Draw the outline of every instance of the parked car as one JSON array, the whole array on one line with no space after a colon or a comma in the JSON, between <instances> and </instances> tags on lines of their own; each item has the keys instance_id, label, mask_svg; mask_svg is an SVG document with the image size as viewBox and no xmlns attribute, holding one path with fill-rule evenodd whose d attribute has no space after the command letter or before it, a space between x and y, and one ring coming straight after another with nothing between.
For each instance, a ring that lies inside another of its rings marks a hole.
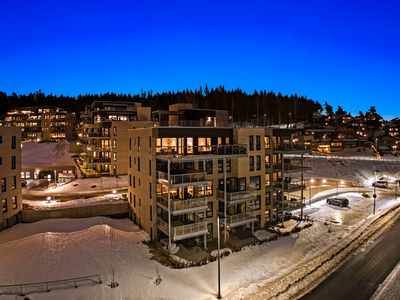
<instances>
[{"instance_id":1,"label":"parked car","mask_svg":"<svg viewBox=\"0 0 400 300\"><path fill-rule=\"evenodd\" d=\"M384 187L384 188L388 187L388 183L387 181L379 180L375 182L371 185L378 187Z\"/></svg>"},{"instance_id":2,"label":"parked car","mask_svg":"<svg viewBox=\"0 0 400 300\"><path fill-rule=\"evenodd\" d=\"M337 206L343 207L348 206L349 202L347 198L343 197L331 197L333 198L329 198L326 200L328 204L339 205Z\"/></svg>"}]
</instances>

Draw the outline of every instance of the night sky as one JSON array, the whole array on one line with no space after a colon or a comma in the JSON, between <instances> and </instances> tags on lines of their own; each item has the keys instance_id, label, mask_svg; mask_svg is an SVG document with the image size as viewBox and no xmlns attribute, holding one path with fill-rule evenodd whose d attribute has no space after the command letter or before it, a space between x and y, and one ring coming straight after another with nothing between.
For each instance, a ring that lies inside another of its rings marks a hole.
<instances>
[{"instance_id":1,"label":"night sky","mask_svg":"<svg viewBox=\"0 0 400 300\"><path fill-rule=\"evenodd\" d=\"M4 1L0 2L0 28L1 36L0 59L0 92L26 94L38 91L60 95L97 94L108 92L138 94L141 90L157 92L198 88L207 84L210 88L224 85L226 89L239 88L252 94L255 89L307 96L323 104L326 100L336 111L338 104L356 116L361 109L364 113L372 105L376 106L377 112L387 119L400 115L400 1L296 1L292 0L256 1L86 1Z\"/></svg>"}]
</instances>

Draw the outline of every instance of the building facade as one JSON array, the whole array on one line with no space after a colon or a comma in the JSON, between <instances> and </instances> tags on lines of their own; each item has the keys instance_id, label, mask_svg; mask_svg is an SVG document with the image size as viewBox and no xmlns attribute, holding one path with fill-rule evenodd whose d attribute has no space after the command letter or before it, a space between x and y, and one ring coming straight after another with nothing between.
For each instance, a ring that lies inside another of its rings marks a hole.
<instances>
[{"instance_id":1,"label":"building facade","mask_svg":"<svg viewBox=\"0 0 400 300\"><path fill-rule=\"evenodd\" d=\"M57 141L64 139L71 141L72 140L76 140L76 118L75 113L69 113L60 108L52 106L39 106L37 107L24 107L16 108L8 112L3 122L5 126L15 126L20 128L22 132L22 142L26 142L30 141L34 142Z\"/></svg>"},{"instance_id":2,"label":"building facade","mask_svg":"<svg viewBox=\"0 0 400 300\"><path fill-rule=\"evenodd\" d=\"M21 218L20 214L22 209L22 199L21 176L21 132L20 128L14 127L0 127L0 176L1 184L0 195L1 207L2 209L0 215L0 231L7 228L11 227L16 223L20 222Z\"/></svg>"}]
</instances>

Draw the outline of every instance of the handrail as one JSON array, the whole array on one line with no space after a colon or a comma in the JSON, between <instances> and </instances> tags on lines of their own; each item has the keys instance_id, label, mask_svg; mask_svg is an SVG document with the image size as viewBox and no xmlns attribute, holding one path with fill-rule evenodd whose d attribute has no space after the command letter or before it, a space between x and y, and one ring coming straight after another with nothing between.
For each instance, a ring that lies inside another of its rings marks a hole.
<instances>
[{"instance_id":1,"label":"handrail","mask_svg":"<svg viewBox=\"0 0 400 300\"><path fill-rule=\"evenodd\" d=\"M195 208L205 206L207 206L207 197L196 197L191 199L187 199L175 201L175 199L171 199L171 210L174 211ZM159 194L158 196L157 194L157 201L163 205L163 206L168 207L168 198L164 196Z\"/></svg>"},{"instance_id":2,"label":"handrail","mask_svg":"<svg viewBox=\"0 0 400 300\"><path fill-rule=\"evenodd\" d=\"M253 219L254 218L253 214L245 213L239 213L241 214L229 215L227 217L227 222L228 224L232 224L247 220Z\"/></svg>"},{"instance_id":3,"label":"handrail","mask_svg":"<svg viewBox=\"0 0 400 300\"><path fill-rule=\"evenodd\" d=\"M206 173L204 172L197 172L195 173L191 173L181 174L171 175L170 173L170 184L174 185L175 184L192 183L204 181L206 180ZM157 171L157 179L164 180L168 182L168 174L161 171Z\"/></svg>"},{"instance_id":4,"label":"handrail","mask_svg":"<svg viewBox=\"0 0 400 300\"><path fill-rule=\"evenodd\" d=\"M242 199L246 196L255 196L255 191L257 190L251 187L246 187L246 190L240 191L231 192L227 191L227 200L229 201L233 201ZM218 192L217 197L222 198L224 198L224 191L222 191L218 190Z\"/></svg>"}]
</instances>

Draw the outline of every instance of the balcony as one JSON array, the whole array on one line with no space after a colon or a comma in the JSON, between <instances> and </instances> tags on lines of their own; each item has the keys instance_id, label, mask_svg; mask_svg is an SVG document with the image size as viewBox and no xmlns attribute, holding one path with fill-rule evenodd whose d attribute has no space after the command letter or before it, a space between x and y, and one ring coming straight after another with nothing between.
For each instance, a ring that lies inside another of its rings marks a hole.
<instances>
[{"instance_id":1,"label":"balcony","mask_svg":"<svg viewBox=\"0 0 400 300\"><path fill-rule=\"evenodd\" d=\"M189 173L173 175L170 174L170 186L176 188L188 186L199 185L206 185L207 183L206 178L206 174L207 173L203 172L194 171ZM157 171L157 176L156 174L157 182L166 185L168 185L168 174L160 171Z\"/></svg>"},{"instance_id":2,"label":"balcony","mask_svg":"<svg viewBox=\"0 0 400 300\"><path fill-rule=\"evenodd\" d=\"M93 158L92 161L92 163L110 163L111 161L111 159L109 158Z\"/></svg>"},{"instance_id":3,"label":"balcony","mask_svg":"<svg viewBox=\"0 0 400 300\"><path fill-rule=\"evenodd\" d=\"M295 153L307 153L311 152L311 146L310 144L302 143L276 143L275 142L273 151L276 152Z\"/></svg>"},{"instance_id":4,"label":"balcony","mask_svg":"<svg viewBox=\"0 0 400 300\"><path fill-rule=\"evenodd\" d=\"M303 205L304 207L304 201L299 197L292 197L288 200L284 200L284 210L292 211L293 210L300 209ZM274 202L274 206L277 207L281 208L282 206L282 201L278 199L277 198Z\"/></svg>"},{"instance_id":5,"label":"balcony","mask_svg":"<svg viewBox=\"0 0 400 300\"><path fill-rule=\"evenodd\" d=\"M156 148L156 155L158 155L158 159L174 161L189 161L205 159L213 159L232 158L247 157L247 145L241 144L243 145L215 145L193 146L184 146L180 147L174 146L166 146L168 147L158 146Z\"/></svg>"},{"instance_id":6,"label":"balcony","mask_svg":"<svg viewBox=\"0 0 400 300\"><path fill-rule=\"evenodd\" d=\"M171 198L170 203L171 214L176 215L183 214L195 211L204 210L208 209L207 201L207 197L197 197L195 198L182 200L177 198ZM168 197L164 195L158 194L157 197L157 204L163 208L168 211Z\"/></svg>"},{"instance_id":7,"label":"balcony","mask_svg":"<svg viewBox=\"0 0 400 300\"><path fill-rule=\"evenodd\" d=\"M173 241L194 237L202 235L208 234L207 221L200 221L188 224L184 224L179 221L172 221L171 228L172 237ZM168 226L168 222L164 221L157 217L157 227L166 234L169 235Z\"/></svg>"},{"instance_id":8,"label":"balcony","mask_svg":"<svg viewBox=\"0 0 400 300\"><path fill-rule=\"evenodd\" d=\"M256 222L257 220L256 216L251 215L253 214L247 213L239 213L241 214L229 215L227 217L227 225L231 227L231 228L247 224L247 223Z\"/></svg>"},{"instance_id":9,"label":"balcony","mask_svg":"<svg viewBox=\"0 0 400 300\"><path fill-rule=\"evenodd\" d=\"M94 132L90 132L88 133L84 133L84 137L111 137L111 134L109 133L104 133L102 132L98 133Z\"/></svg>"},{"instance_id":10,"label":"balcony","mask_svg":"<svg viewBox=\"0 0 400 300\"><path fill-rule=\"evenodd\" d=\"M283 185L284 191L285 192L293 192L300 191L306 189L306 187L304 183L303 183L299 180L289 180L291 181L285 180ZM278 191L282 191L282 181L275 181L274 180L273 185L274 190Z\"/></svg>"},{"instance_id":11,"label":"balcony","mask_svg":"<svg viewBox=\"0 0 400 300\"><path fill-rule=\"evenodd\" d=\"M256 191L255 189L248 187L244 191L228 192L227 193L226 198L228 207L230 205L232 205L237 204L249 201L253 201L257 200ZM218 200L223 202L224 200L224 191L222 191L218 190L217 195Z\"/></svg>"},{"instance_id":12,"label":"balcony","mask_svg":"<svg viewBox=\"0 0 400 300\"><path fill-rule=\"evenodd\" d=\"M282 164L283 163L277 163L273 165L273 170L276 171L282 171L282 167L283 167L284 173L289 173L304 172L310 170L312 170L311 163L312 162L301 162L301 160L295 160L291 159L290 162Z\"/></svg>"}]
</instances>

